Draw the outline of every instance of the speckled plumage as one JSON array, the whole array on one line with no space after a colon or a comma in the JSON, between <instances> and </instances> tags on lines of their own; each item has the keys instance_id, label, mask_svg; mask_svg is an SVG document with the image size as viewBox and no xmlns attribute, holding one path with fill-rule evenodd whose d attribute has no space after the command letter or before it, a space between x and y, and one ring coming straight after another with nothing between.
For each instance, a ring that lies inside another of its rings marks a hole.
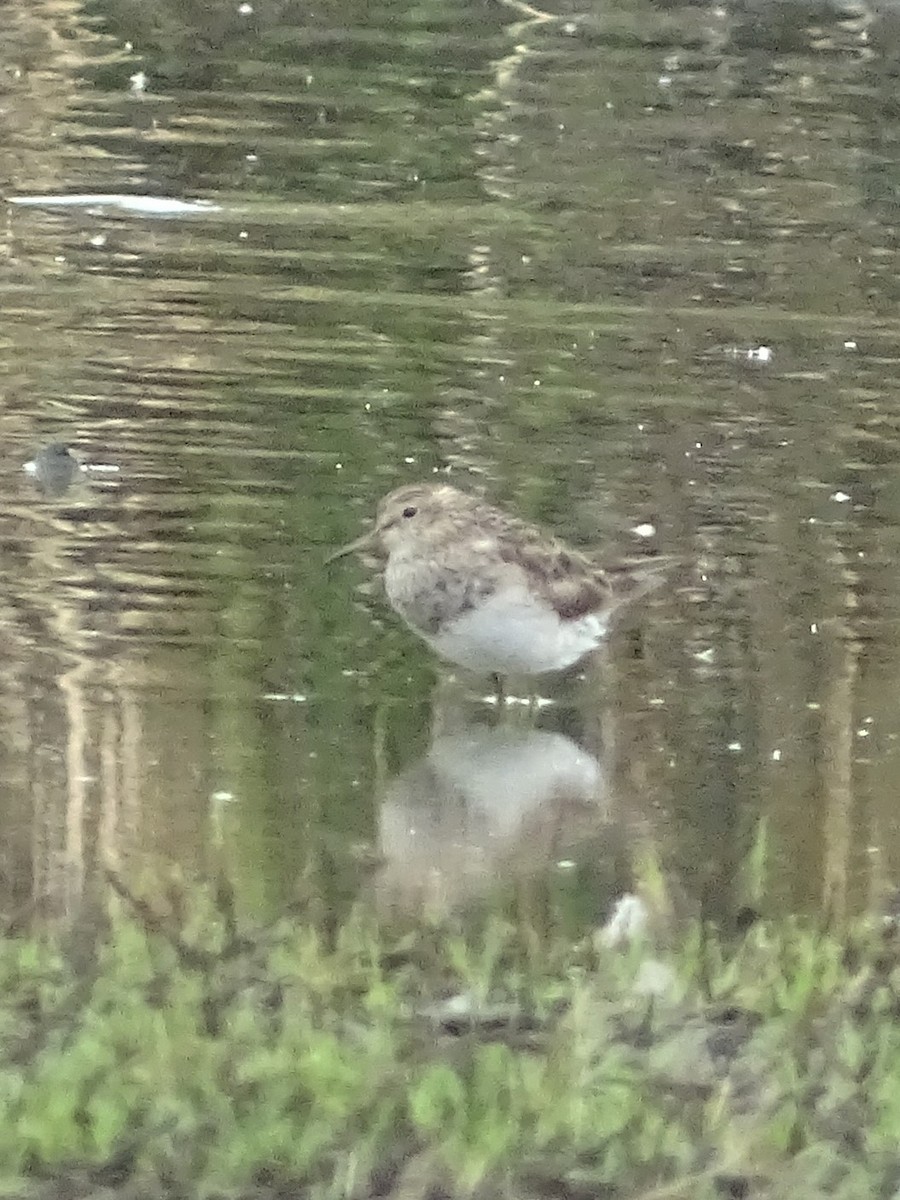
<instances>
[{"instance_id":1,"label":"speckled plumage","mask_svg":"<svg viewBox=\"0 0 900 1200\"><path fill-rule=\"evenodd\" d=\"M668 560L650 558L638 568L602 568L582 553L480 499L444 483L424 483L400 487L380 501L373 530L337 554L374 545L385 558L385 588L390 605L439 655L463 667L500 674L534 674L567 668L595 648L606 634L611 614L622 603L655 587Z\"/></svg>"}]
</instances>

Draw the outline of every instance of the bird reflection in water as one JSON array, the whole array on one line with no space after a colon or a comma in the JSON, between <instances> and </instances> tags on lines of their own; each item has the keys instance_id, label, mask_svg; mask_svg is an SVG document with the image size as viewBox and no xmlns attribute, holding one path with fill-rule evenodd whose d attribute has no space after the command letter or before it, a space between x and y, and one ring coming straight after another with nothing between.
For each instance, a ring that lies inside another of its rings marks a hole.
<instances>
[{"instance_id":1,"label":"bird reflection in water","mask_svg":"<svg viewBox=\"0 0 900 1200\"><path fill-rule=\"evenodd\" d=\"M435 917L485 892L500 878L535 876L597 832L608 821L606 780L600 762L563 734L534 730L472 726L451 734L435 737L426 755L388 782L380 802L379 829L383 866L376 878L377 897L384 908L405 910L424 909Z\"/></svg>"}]
</instances>

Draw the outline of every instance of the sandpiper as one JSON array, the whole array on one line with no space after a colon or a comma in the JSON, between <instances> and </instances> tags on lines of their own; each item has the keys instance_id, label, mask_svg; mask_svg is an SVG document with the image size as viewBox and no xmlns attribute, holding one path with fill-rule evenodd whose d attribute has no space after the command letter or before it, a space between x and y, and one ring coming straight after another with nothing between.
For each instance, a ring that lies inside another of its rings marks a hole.
<instances>
[{"instance_id":1,"label":"sandpiper","mask_svg":"<svg viewBox=\"0 0 900 1200\"><path fill-rule=\"evenodd\" d=\"M558 671L571 666L600 645L619 606L657 587L672 558L647 558L639 564L604 568L562 542L466 492L441 482L407 485L390 492L380 503L372 530L331 555L328 562L357 549L374 548L386 559L384 574L386 593L392 608L443 658L457 665L497 677Z\"/></svg>"}]
</instances>

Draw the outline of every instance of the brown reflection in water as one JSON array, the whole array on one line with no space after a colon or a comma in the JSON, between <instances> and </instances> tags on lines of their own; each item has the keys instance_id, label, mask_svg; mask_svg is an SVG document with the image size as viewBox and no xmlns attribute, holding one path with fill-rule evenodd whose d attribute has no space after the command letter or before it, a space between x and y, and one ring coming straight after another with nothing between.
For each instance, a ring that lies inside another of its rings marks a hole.
<instances>
[{"instance_id":1,"label":"brown reflection in water","mask_svg":"<svg viewBox=\"0 0 900 1200\"><path fill-rule=\"evenodd\" d=\"M866 834L860 819L863 805L854 763L858 727L861 642L857 636L859 579L845 544L848 529L841 523L791 522L781 519L774 522L780 545L761 559L761 579L749 592L756 663L753 689L760 730L758 753L761 793L760 815L768 820L775 854L788 857L773 886L793 904L821 906L841 918L867 888L864 873L869 867L861 849ZM797 588L797 567L805 568L802 588Z\"/></svg>"},{"instance_id":2,"label":"brown reflection in water","mask_svg":"<svg viewBox=\"0 0 900 1200\"><path fill-rule=\"evenodd\" d=\"M791 903L823 905L839 917L845 913L851 884L857 884L859 835L863 832L855 824L859 800L854 785L853 759L859 644L843 611L854 608L853 592L833 586L840 578L840 554L833 546L818 574L808 576L806 593L787 600L789 593L771 580L752 589L752 610L755 621L757 670L753 689L759 724L760 817L767 819L774 853L782 859L778 891L789 889ZM801 555L815 571L813 556Z\"/></svg>"},{"instance_id":3,"label":"brown reflection in water","mask_svg":"<svg viewBox=\"0 0 900 1200\"><path fill-rule=\"evenodd\" d=\"M824 796L823 814L824 836L823 906L837 918L846 917L848 908L848 894L855 866L853 859L854 828L861 832L859 824L858 798L854 788L853 750L855 738L854 708L857 691L859 642L855 642L841 621L835 630L826 655L828 677L823 689L825 696L822 729L824 755L822 777Z\"/></svg>"},{"instance_id":4,"label":"brown reflection in water","mask_svg":"<svg viewBox=\"0 0 900 1200\"><path fill-rule=\"evenodd\" d=\"M0 910L9 913L32 901L44 915L75 917L106 866L139 872L171 862L202 868L207 864L208 824L201 781L208 755L208 734L197 706L161 706L141 690L141 666L133 662L128 685L87 660L54 676L45 664L17 728L7 725L4 754L17 768L17 811L3 814L8 848L0 881Z\"/></svg>"},{"instance_id":5,"label":"brown reflection in water","mask_svg":"<svg viewBox=\"0 0 900 1200\"><path fill-rule=\"evenodd\" d=\"M4 732L0 757L5 785L3 823L5 852L0 860L0 913L16 912L31 903L44 913L73 917L106 863L123 869L133 861L152 861L156 855L188 865L204 857L206 812L202 785L209 757L208 717L194 697L202 690L201 651L189 646L175 648L151 634L176 623L199 639L208 618L203 610L166 611L178 576L147 577L139 592L129 572L116 570L111 552L113 523L93 520L97 507L65 507L36 500L32 509L8 503L0 512L0 528L8 550L0 577L7 600L0 614ZM147 629L147 645L141 646L133 635Z\"/></svg>"},{"instance_id":6,"label":"brown reflection in water","mask_svg":"<svg viewBox=\"0 0 900 1200\"><path fill-rule=\"evenodd\" d=\"M813 518L799 505L771 514L762 536L751 542L728 522L697 535L691 576L651 602L646 620L612 646L607 662L594 661L588 672L591 693L597 697L585 744L601 736L608 749L613 792L620 803L637 801L661 857L717 915L749 900L784 910L826 909L839 918L879 892L883 866L869 848L883 849L869 814L873 801L871 774L862 769L861 750L877 742L877 731L895 725L891 688L878 694L871 684L860 598L866 591L858 569L857 545L867 545L846 520ZM748 878L748 855L761 834L766 847L763 879Z\"/></svg>"}]
</instances>

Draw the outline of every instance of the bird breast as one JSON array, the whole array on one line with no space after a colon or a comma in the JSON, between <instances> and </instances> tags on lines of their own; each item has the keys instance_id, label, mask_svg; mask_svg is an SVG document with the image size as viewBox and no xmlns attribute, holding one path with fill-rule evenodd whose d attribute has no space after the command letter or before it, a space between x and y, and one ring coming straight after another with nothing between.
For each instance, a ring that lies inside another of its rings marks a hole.
<instances>
[{"instance_id":1,"label":"bird breast","mask_svg":"<svg viewBox=\"0 0 900 1200\"><path fill-rule=\"evenodd\" d=\"M495 592L495 581L492 573L475 575L432 554L422 554L420 550L414 554L393 553L388 560L385 571L385 589L390 604L412 627L426 635L434 635L441 627L467 613L490 597Z\"/></svg>"}]
</instances>

